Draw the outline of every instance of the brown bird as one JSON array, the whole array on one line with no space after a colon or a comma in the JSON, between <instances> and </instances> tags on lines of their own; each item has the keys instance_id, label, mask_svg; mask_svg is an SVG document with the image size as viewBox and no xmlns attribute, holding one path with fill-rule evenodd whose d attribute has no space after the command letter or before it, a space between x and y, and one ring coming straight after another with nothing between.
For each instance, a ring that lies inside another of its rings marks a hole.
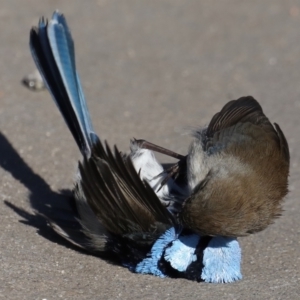
<instances>
[{"instance_id":1,"label":"brown bird","mask_svg":"<svg viewBox=\"0 0 300 300\"><path fill-rule=\"evenodd\" d=\"M137 273L147 273L159 276L181 277L209 282L231 282L241 279L240 266L241 253L236 237L254 233L264 229L280 214L282 201L288 190L289 156L288 144L281 130L277 124L272 125L264 114L261 107L256 100L249 96L227 103L222 110L213 117L208 127L194 132L194 139L186 157L143 140L134 140L131 144L131 154L122 156L116 147L112 152L107 144L103 145L99 137L95 134L76 68L74 43L64 16L56 11L49 22L42 18L37 26L30 31L30 46L32 55L45 83L67 124L82 154L83 158L79 165L73 200L72 210L64 210L58 218L51 218L50 223L56 232L75 245L93 253L113 255L124 266ZM152 151L160 152L180 160L166 171L156 159Z\"/></svg>"},{"instance_id":2,"label":"brown bird","mask_svg":"<svg viewBox=\"0 0 300 300\"><path fill-rule=\"evenodd\" d=\"M281 214L282 210L281 206L283 198L288 192L289 158L289 148L285 137L278 124L272 125L269 120L264 114L260 105L253 97L249 96L228 102L219 113L215 114L207 128L194 133L195 138L190 147L186 160L186 167L188 186L191 195L184 201L182 209L179 213L179 221L186 227L201 235L243 236L263 230Z\"/></svg>"}]
</instances>

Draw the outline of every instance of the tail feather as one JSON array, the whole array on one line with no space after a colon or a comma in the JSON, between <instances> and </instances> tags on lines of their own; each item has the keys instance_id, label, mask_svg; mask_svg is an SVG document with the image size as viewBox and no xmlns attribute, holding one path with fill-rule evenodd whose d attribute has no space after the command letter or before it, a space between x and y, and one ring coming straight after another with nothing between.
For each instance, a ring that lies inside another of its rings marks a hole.
<instances>
[{"instance_id":1,"label":"tail feather","mask_svg":"<svg viewBox=\"0 0 300 300\"><path fill-rule=\"evenodd\" d=\"M30 37L30 46L33 58L54 100L62 114L78 146L83 154L90 156L91 152L91 147L93 143L92 134L94 133L90 117L78 75L76 71L74 44L64 16L55 11L49 23L42 18L39 23L38 27L31 30Z\"/></svg>"}]
</instances>

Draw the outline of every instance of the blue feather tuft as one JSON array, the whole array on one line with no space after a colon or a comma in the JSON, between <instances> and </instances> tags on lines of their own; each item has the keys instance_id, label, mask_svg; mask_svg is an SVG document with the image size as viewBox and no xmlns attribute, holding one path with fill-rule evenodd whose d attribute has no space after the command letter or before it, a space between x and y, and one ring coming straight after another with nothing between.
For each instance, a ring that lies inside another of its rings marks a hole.
<instances>
[{"instance_id":1,"label":"blue feather tuft","mask_svg":"<svg viewBox=\"0 0 300 300\"><path fill-rule=\"evenodd\" d=\"M185 272L190 263L197 260L197 256L194 254L195 250L196 247L200 239L200 235L193 234L191 235L181 236L173 242L171 246L166 249L164 257L166 261L168 261L172 267L173 268L181 272Z\"/></svg>"},{"instance_id":2,"label":"blue feather tuft","mask_svg":"<svg viewBox=\"0 0 300 300\"><path fill-rule=\"evenodd\" d=\"M177 238L178 235L175 228L173 227L169 229L161 236L159 238L154 244L149 254L148 253L148 257L143 260L138 264L137 265L135 269L135 272L145 274L150 274L161 277L166 277L166 276L158 267L158 263L161 258L164 251L167 245L168 245Z\"/></svg>"},{"instance_id":3,"label":"blue feather tuft","mask_svg":"<svg viewBox=\"0 0 300 300\"><path fill-rule=\"evenodd\" d=\"M212 239L204 251L203 258L203 263L204 267L202 271L201 277L205 282L218 283L228 283L236 281L241 279L242 277L240 269L241 255L241 250L238 241L234 238L225 237L219 236Z\"/></svg>"}]
</instances>

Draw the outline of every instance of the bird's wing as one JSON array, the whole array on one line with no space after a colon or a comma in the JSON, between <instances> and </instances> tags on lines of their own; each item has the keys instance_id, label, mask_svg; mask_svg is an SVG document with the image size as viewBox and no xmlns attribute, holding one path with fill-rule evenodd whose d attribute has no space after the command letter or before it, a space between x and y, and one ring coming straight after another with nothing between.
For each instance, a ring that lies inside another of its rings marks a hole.
<instances>
[{"instance_id":1,"label":"bird's wing","mask_svg":"<svg viewBox=\"0 0 300 300\"><path fill-rule=\"evenodd\" d=\"M261 107L259 103L251 96L243 97L236 100L229 101L222 109L222 110L214 115L209 124L206 133L208 137L213 137L214 133L232 126L240 122L249 122L255 124L261 123L261 117L267 119L264 115Z\"/></svg>"},{"instance_id":2,"label":"bird's wing","mask_svg":"<svg viewBox=\"0 0 300 300\"><path fill-rule=\"evenodd\" d=\"M112 234L130 237L153 235L158 236L166 230L175 224L173 217L164 205L163 206L153 190L147 183L142 181L134 168L130 157L123 159L116 146L113 154L108 145L104 148L99 140L94 146L92 150L92 156L89 158L84 158L83 163L79 164L80 179L79 181L83 192L89 205L106 230Z\"/></svg>"},{"instance_id":3,"label":"bird's wing","mask_svg":"<svg viewBox=\"0 0 300 300\"><path fill-rule=\"evenodd\" d=\"M239 139L238 135L251 136L256 137L255 132L259 132L259 137L271 140L278 145L285 160L289 163L289 148L285 137L278 124L272 125L268 118L265 115L259 103L251 96L243 97L236 100L232 100L225 105L220 112L216 113L208 125L206 133L207 139L206 149L218 143L225 145L230 145L230 141L235 142L235 134ZM258 125L261 129L260 131L254 130Z\"/></svg>"}]
</instances>

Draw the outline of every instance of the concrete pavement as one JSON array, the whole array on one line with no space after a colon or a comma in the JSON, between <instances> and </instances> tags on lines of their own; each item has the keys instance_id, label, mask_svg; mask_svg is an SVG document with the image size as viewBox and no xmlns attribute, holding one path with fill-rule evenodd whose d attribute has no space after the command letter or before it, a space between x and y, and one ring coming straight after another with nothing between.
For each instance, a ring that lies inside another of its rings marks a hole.
<instances>
[{"instance_id":1,"label":"concrete pavement","mask_svg":"<svg viewBox=\"0 0 300 300\"><path fill-rule=\"evenodd\" d=\"M0 298L7 299L245 299L300 299L300 191L300 135L300 1L267 0L263 1L199 1L161 0L143 1L123 0L73 1L3 0L0 11L0 66L1 70L0 89L0 212L1 221L0 242ZM63 200L59 190L72 188L77 161L81 157L57 109L46 91L34 93L21 85L21 78L35 68L28 49L29 30L43 14L49 18L56 7L65 14L75 40L77 64L96 131L104 139L126 151L131 137L143 138L181 153L186 153L190 138L182 134L187 126L202 126L229 100L248 95L254 96L261 104L267 116L274 122L279 123L289 142L291 155L290 191L284 206L285 214L264 232L239 240L243 250L242 281L228 285L196 283L185 280L162 279L151 276L132 274L126 269L77 251L54 234L42 217L36 216L33 210L46 211Z\"/></svg>"}]
</instances>

